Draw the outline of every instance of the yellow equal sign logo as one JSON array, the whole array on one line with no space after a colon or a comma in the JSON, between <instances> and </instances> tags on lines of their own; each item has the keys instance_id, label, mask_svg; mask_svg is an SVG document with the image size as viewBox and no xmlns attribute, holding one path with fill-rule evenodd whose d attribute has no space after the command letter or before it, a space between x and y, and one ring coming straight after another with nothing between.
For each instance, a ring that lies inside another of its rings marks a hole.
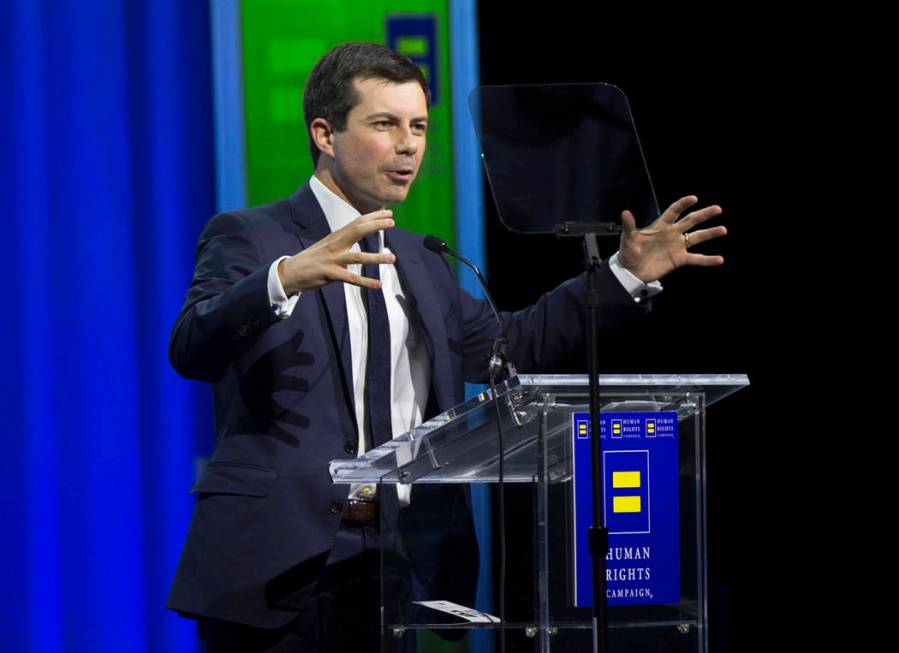
<instances>
[{"instance_id":1,"label":"yellow equal sign logo","mask_svg":"<svg viewBox=\"0 0 899 653\"><path fill-rule=\"evenodd\" d=\"M622 437L622 424L621 420L612 420L611 426L612 426L612 438L618 437L618 438Z\"/></svg>"},{"instance_id":2,"label":"yellow equal sign logo","mask_svg":"<svg viewBox=\"0 0 899 653\"><path fill-rule=\"evenodd\" d=\"M614 489L632 489L641 487L641 475L640 471L617 471L613 472L612 485ZM613 497L613 513L639 513L642 509L642 501L639 495L624 495Z\"/></svg>"},{"instance_id":3,"label":"yellow equal sign logo","mask_svg":"<svg viewBox=\"0 0 899 653\"><path fill-rule=\"evenodd\" d=\"M584 439L588 438L588 422L583 420L577 421L577 437L580 439Z\"/></svg>"},{"instance_id":4,"label":"yellow equal sign logo","mask_svg":"<svg viewBox=\"0 0 899 653\"><path fill-rule=\"evenodd\" d=\"M656 423L654 419L646 420L646 437L656 437Z\"/></svg>"}]
</instances>

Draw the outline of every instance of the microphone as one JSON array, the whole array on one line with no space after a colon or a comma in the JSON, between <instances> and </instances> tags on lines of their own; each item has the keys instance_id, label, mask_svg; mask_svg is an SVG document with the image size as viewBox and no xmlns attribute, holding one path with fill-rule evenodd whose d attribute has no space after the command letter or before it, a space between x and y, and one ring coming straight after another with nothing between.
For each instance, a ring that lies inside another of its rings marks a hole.
<instances>
[{"instance_id":1,"label":"microphone","mask_svg":"<svg viewBox=\"0 0 899 653\"><path fill-rule=\"evenodd\" d=\"M498 379L503 372L511 376L517 375L516 367L507 361L505 354L507 342L507 335L506 328L479 267L449 247L443 239L432 235L426 235L423 240L425 248L440 254L447 254L455 258L473 270L481 286L489 305L500 328L500 337L495 340L490 360L488 366L488 372L491 378Z\"/></svg>"}]
</instances>

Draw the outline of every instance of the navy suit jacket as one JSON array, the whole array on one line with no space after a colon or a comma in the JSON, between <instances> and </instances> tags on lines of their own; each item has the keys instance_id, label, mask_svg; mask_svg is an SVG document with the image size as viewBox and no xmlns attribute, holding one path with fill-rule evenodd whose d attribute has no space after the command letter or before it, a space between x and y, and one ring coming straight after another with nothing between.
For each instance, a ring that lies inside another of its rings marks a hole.
<instances>
[{"instance_id":1,"label":"navy suit jacket","mask_svg":"<svg viewBox=\"0 0 899 653\"><path fill-rule=\"evenodd\" d=\"M331 484L327 464L333 459L354 457L358 435L353 402L350 347L344 289L340 282L302 293L291 317L279 321L268 301L267 280L269 267L276 258L305 249L329 233L327 221L307 183L291 199L217 215L207 224L198 244L195 274L170 339L170 361L181 376L213 383L217 444L206 469L191 491L197 495L195 510L167 606L190 616L206 616L270 629L288 623L313 593L325 569L349 487ZM404 290L425 335L432 373L430 417L464 401L464 381L484 382L487 359L498 329L488 305L460 288L445 258L424 248L422 237L397 228L386 232ZM400 510L419 525L432 522L440 537L430 542L426 574L446 577L447 591L440 597L471 604L478 567L468 490L462 486L416 486L411 507ZM521 372L538 372L583 345L585 332L584 275L558 286L526 310L504 314L509 338L508 355ZM598 278L601 300L600 322L606 327L646 311L625 292L606 265L601 267ZM468 574L457 573L467 564Z\"/></svg>"}]
</instances>

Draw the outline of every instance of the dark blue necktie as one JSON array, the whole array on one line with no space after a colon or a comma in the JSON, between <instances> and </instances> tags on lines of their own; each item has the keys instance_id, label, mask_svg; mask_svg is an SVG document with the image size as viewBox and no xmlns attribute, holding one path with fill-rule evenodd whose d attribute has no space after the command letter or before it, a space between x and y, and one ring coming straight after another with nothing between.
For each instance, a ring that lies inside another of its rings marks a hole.
<instances>
[{"instance_id":1,"label":"dark blue necktie","mask_svg":"<svg viewBox=\"0 0 899 653\"><path fill-rule=\"evenodd\" d=\"M388 315L383 290L363 289L362 294L367 313L368 331L368 344L366 374L364 393L364 405L368 421L371 446L376 447L392 439L391 403L390 335ZM378 233L365 237L359 244L363 252L378 253ZM380 280L378 264L364 264L362 268L362 276Z\"/></svg>"}]
</instances>

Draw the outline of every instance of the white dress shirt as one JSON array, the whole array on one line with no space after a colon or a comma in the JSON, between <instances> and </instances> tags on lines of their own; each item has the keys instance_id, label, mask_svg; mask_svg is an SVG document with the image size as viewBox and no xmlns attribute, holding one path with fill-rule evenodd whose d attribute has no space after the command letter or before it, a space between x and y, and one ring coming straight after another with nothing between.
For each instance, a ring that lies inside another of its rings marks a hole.
<instances>
[{"instance_id":1,"label":"white dress shirt","mask_svg":"<svg viewBox=\"0 0 899 653\"><path fill-rule=\"evenodd\" d=\"M390 325L391 409L392 437L403 434L422 423L429 396L431 370L419 316L411 310L404 294L395 266L391 264L380 264L379 271ZM369 448L371 442L364 398L368 344L367 317L360 287L350 284L344 284L351 355L351 365L356 419L359 430L358 454L362 454ZM323 211L332 233L360 217L358 211L339 197L313 176L310 181L310 187ZM291 315L300 293L287 298L276 269L283 257L274 262L269 270L268 283L269 296L278 317L283 319ZM360 485L351 487L350 497L372 495L373 488ZM407 503L409 486L398 486L401 503ZM391 252L384 244L384 234L382 230L378 234L379 250L385 253ZM361 275L361 265L349 265L348 270ZM360 251L358 243L353 245L352 251Z\"/></svg>"}]
</instances>

